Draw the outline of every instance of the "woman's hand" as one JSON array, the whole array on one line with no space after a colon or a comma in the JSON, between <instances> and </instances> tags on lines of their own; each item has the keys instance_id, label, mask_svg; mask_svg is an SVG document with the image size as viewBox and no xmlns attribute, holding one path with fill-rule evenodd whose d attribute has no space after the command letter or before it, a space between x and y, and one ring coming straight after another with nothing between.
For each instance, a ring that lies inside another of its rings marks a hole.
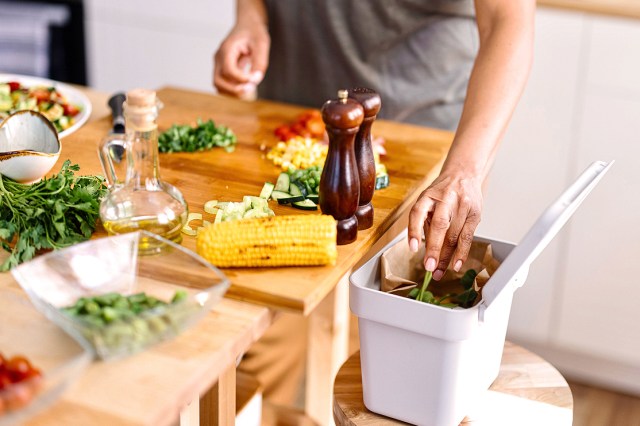
<instances>
[{"instance_id":1,"label":"woman's hand","mask_svg":"<svg viewBox=\"0 0 640 426\"><path fill-rule=\"evenodd\" d=\"M433 279L440 280L451 261L454 270L458 271L468 256L475 231L480 221L482 206L482 185L488 174L495 157L499 143L524 87L532 60L535 0L476 0L476 18L480 39L480 48L471 74L462 115L452 144L439 177L420 196L410 212L408 232L411 251L417 251L424 231L426 242L425 269L433 272Z\"/></svg>"},{"instance_id":2,"label":"woman's hand","mask_svg":"<svg viewBox=\"0 0 640 426\"><path fill-rule=\"evenodd\" d=\"M467 177L460 174L443 172L419 197L410 212L408 229L410 249L416 253L421 242L423 229L426 240L426 252L424 260L425 270L432 271L434 280L440 280L444 274L450 262L453 262L453 269L458 272L468 256L475 231L480 221L482 206L482 183L480 178Z\"/></svg>"},{"instance_id":3,"label":"woman's hand","mask_svg":"<svg viewBox=\"0 0 640 426\"><path fill-rule=\"evenodd\" d=\"M219 93L237 97L245 97L255 92L257 86L262 80L267 69L270 45L270 38L268 32L264 5L258 0L238 1L238 15L236 25L222 43L215 55L213 82Z\"/></svg>"}]
</instances>

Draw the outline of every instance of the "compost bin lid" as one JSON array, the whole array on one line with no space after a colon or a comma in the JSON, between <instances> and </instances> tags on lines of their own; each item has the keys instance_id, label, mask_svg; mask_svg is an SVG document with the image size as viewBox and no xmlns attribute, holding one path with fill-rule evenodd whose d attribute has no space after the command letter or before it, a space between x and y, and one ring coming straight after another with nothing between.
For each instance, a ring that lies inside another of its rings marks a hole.
<instances>
[{"instance_id":1,"label":"compost bin lid","mask_svg":"<svg viewBox=\"0 0 640 426\"><path fill-rule=\"evenodd\" d=\"M568 189L545 210L515 248L511 252L492 276L483 289L483 298L479 312L481 321L485 310L489 308L493 302L507 285L513 282L515 287L521 286L522 282L517 281L521 275L520 272L528 268L531 264L555 236L613 164L614 160L608 163L601 161L596 161L587 168Z\"/></svg>"}]
</instances>

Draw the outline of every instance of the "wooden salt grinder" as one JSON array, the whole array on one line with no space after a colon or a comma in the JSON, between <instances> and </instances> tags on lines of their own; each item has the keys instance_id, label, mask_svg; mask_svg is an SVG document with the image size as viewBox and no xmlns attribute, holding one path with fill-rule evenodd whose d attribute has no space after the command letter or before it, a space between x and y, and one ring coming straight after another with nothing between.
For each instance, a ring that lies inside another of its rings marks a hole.
<instances>
[{"instance_id":1,"label":"wooden salt grinder","mask_svg":"<svg viewBox=\"0 0 640 426\"><path fill-rule=\"evenodd\" d=\"M364 109L357 101L348 98L348 90L339 90L337 99L329 100L322 106L322 116L329 138L329 147L322 173L319 188L319 203L323 213L332 215L337 221L337 245L348 244L356 240L357 236L358 223L355 215L358 205L360 187L354 149L354 138L364 118Z\"/></svg>"},{"instance_id":2,"label":"wooden salt grinder","mask_svg":"<svg viewBox=\"0 0 640 426\"><path fill-rule=\"evenodd\" d=\"M349 90L349 97L359 102L362 106L364 110L364 118L359 130L355 138L354 149L358 169L360 186L359 195L359 204L356 213L356 217L358 221L358 230L363 230L372 227L373 223L374 212L371 201L374 194L376 177L376 169L371 140L371 128L381 107L381 98L375 91L367 88L359 87Z\"/></svg>"}]
</instances>

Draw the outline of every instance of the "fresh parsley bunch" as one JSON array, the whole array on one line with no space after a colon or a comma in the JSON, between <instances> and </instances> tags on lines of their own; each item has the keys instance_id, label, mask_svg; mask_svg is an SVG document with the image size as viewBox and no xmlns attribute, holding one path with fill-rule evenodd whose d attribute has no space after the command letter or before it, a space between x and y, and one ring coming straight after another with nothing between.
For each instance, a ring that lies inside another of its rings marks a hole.
<instances>
[{"instance_id":1,"label":"fresh parsley bunch","mask_svg":"<svg viewBox=\"0 0 640 426\"><path fill-rule=\"evenodd\" d=\"M210 149L216 147L221 147L230 152L234 150L237 142L237 137L231 129L222 125L218 126L211 120L204 122L199 118L195 127L187 125L174 125L166 131L160 134L158 144L159 152L163 153L178 152L192 152Z\"/></svg>"},{"instance_id":2,"label":"fresh parsley bunch","mask_svg":"<svg viewBox=\"0 0 640 426\"><path fill-rule=\"evenodd\" d=\"M79 165L72 165L67 159L58 174L30 185L18 183L0 174L0 246L11 254L0 267L0 271L6 271L17 265L34 257L37 251L47 249L58 249L89 239L95 228L96 221L99 215L100 200L108 193L101 176L74 176L74 172L79 170Z\"/></svg>"}]
</instances>

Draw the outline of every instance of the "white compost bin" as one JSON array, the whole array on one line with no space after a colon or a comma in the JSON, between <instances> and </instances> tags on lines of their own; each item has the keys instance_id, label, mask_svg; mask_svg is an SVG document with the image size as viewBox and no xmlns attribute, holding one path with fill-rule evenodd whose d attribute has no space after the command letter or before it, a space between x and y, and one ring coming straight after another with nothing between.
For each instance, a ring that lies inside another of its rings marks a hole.
<instances>
[{"instance_id":1,"label":"white compost bin","mask_svg":"<svg viewBox=\"0 0 640 426\"><path fill-rule=\"evenodd\" d=\"M472 308L445 308L386 293L380 291L380 256L386 249L406 239L405 231L350 276L350 309L358 317L364 405L371 411L414 424L426 426L457 426L473 409L474 404L490 386L498 375L512 301L513 292L524 283L531 263L543 250L612 165L596 161L544 212L518 245L482 238L477 240L491 242L494 256L502 263L484 287L482 300Z\"/></svg>"}]
</instances>

